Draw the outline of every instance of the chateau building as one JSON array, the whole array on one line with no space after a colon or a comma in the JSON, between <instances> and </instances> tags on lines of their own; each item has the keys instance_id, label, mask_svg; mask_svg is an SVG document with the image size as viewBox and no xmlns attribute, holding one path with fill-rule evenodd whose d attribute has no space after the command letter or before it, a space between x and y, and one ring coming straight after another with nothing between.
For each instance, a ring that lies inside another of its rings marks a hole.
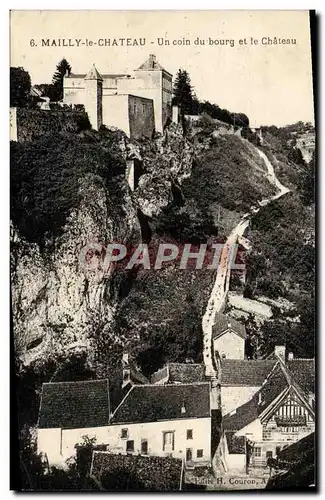
<instances>
[{"instance_id":1,"label":"chateau building","mask_svg":"<svg viewBox=\"0 0 325 500\"><path fill-rule=\"evenodd\" d=\"M138 138L142 136L152 137L153 132L163 132L164 127L172 117L172 75L161 66L156 59L155 55L151 54L145 62L131 74L100 74L95 66L86 74L67 74L64 78L63 84L64 88L64 97L63 102L69 104L84 104L93 128L97 130L101 125L112 126L119 128L132 138Z\"/></svg>"}]
</instances>

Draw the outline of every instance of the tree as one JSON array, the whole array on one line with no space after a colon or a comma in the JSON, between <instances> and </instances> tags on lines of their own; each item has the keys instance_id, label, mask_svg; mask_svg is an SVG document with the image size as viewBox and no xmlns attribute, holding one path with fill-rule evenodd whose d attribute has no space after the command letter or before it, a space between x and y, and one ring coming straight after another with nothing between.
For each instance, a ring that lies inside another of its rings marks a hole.
<instances>
[{"instance_id":1,"label":"tree","mask_svg":"<svg viewBox=\"0 0 325 500\"><path fill-rule=\"evenodd\" d=\"M31 79L29 73L21 67L10 67L10 107L25 107L28 105L31 87Z\"/></svg>"},{"instance_id":2,"label":"tree","mask_svg":"<svg viewBox=\"0 0 325 500\"><path fill-rule=\"evenodd\" d=\"M193 95L190 77L186 70L179 69L175 79L174 87L173 91L174 95L173 100L173 104L180 106L181 110L183 114L191 114L193 105Z\"/></svg>"},{"instance_id":3,"label":"tree","mask_svg":"<svg viewBox=\"0 0 325 500\"><path fill-rule=\"evenodd\" d=\"M243 113L231 113L232 124L237 127L249 127L249 120L247 116Z\"/></svg>"},{"instance_id":4,"label":"tree","mask_svg":"<svg viewBox=\"0 0 325 500\"><path fill-rule=\"evenodd\" d=\"M315 152L314 150L311 160L307 166L306 164L303 172L301 181L298 187L302 200L305 205L310 205L315 203Z\"/></svg>"},{"instance_id":5,"label":"tree","mask_svg":"<svg viewBox=\"0 0 325 500\"><path fill-rule=\"evenodd\" d=\"M71 72L71 67L68 61L64 58L56 65L56 70L53 76L52 82L54 89L54 97L55 95L57 101L61 100L63 97L63 80L64 76L68 73L69 75Z\"/></svg>"},{"instance_id":6,"label":"tree","mask_svg":"<svg viewBox=\"0 0 325 500\"><path fill-rule=\"evenodd\" d=\"M41 91L43 97L44 96L49 97L50 101L56 101L57 93L56 87L52 84L39 84L35 85L35 88Z\"/></svg>"}]
</instances>

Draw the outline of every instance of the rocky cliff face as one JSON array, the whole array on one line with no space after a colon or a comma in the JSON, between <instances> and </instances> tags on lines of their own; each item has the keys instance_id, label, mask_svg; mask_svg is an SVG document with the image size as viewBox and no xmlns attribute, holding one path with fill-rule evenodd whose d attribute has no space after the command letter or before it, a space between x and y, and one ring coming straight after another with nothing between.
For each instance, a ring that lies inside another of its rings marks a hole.
<instances>
[{"instance_id":1,"label":"rocky cliff face","mask_svg":"<svg viewBox=\"0 0 325 500\"><path fill-rule=\"evenodd\" d=\"M16 351L23 363L27 364L40 357L53 356L68 350L78 351L87 349L90 335L98 324L109 325L112 320L116 306L114 293L111 288L111 277L100 266L102 256L100 250L102 243L114 241L125 242L140 240L140 226L128 187L125 185L121 193L124 214L109 202L109 193L89 176L81 185L82 203L70 214L62 235L46 248L41 250L38 245L28 243L22 239L14 228L12 232L12 296L13 318ZM91 262L86 262L82 255L83 248L90 243L95 249L93 259L94 271L85 272L84 265L87 270L91 269Z\"/></svg>"},{"instance_id":2,"label":"rocky cliff face","mask_svg":"<svg viewBox=\"0 0 325 500\"><path fill-rule=\"evenodd\" d=\"M177 263L159 272L140 269L131 276L120 270L108 273L102 266L105 255L104 244L112 242L136 244L143 238L146 220L154 247L172 237L181 246L199 235L204 241L215 238L218 229L222 236L241 214L253 203L267 196L272 189L271 184L267 183L258 158L242 140L232 135L215 138L212 131L201 130L194 137L184 138L182 129L172 124L163 135L153 140L131 142L121 131L86 132L64 140L60 149L53 145L53 154L47 144L31 146L29 153L38 165L42 182L43 165L50 165L49 174L44 174L49 196L58 177L50 178L54 168L60 175L61 162L55 163L51 156L61 155L61 149L69 150L67 157L75 171L66 173L68 182L75 176L78 193L75 204L70 207L62 230L57 234L47 235L42 245L24 238L18 227L21 218L17 217L12 227L12 299L14 334L17 356L25 367L35 362L66 357L81 352L92 354L98 347L97 341L104 338L107 345L130 343L137 353L147 349L150 357L152 339L156 331L158 347L160 336L170 335L170 352L177 360L200 353L201 319L216 274L208 270L179 269ZM113 165L106 165L106 152L124 160L134 158L142 162L142 175L136 190L132 193L119 170L115 178L106 179L105 172ZM54 199L58 207L62 206L61 200L70 194L61 183ZM93 245L86 263L80 258L86 245ZM16 196L26 199L23 185ZM15 211L25 210L24 200ZM20 183L20 164L15 173ZM84 165L91 162L91 169L84 169ZM186 354L183 348L187 343L190 347ZM36 196L34 188L27 197ZM176 330L170 330L172 324L177 324ZM57 217L55 209L50 216ZM45 157L39 158L39 150ZM86 264L86 273L81 264Z\"/></svg>"},{"instance_id":3,"label":"rocky cliff face","mask_svg":"<svg viewBox=\"0 0 325 500\"><path fill-rule=\"evenodd\" d=\"M12 223L11 232L12 249L11 255L12 307L16 355L24 365L67 354L91 350L91 340L94 330L109 331L113 320L118 300L117 280L103 268L104 243L114 242L135 244L141 241L141 227L138 217L139 208L146 216L156 215L171 202L171 185L190 174L192 151L185 146L181 130L175 128L170 131L170 138L163 137L150 144L133 144L120 132L114 138L114 147L122 158L137 158L144 162L145 172L136 191L132 193L124 179L119 185L119 207L111 201L111 193L98 176L89 173L79 181L80 204L71 211L60 236L48 240L42 248L36 243L31 243L21 236L18 229ZM91 249L86 262L84 257L86 245Z\"/></svg>"}]
</instances>

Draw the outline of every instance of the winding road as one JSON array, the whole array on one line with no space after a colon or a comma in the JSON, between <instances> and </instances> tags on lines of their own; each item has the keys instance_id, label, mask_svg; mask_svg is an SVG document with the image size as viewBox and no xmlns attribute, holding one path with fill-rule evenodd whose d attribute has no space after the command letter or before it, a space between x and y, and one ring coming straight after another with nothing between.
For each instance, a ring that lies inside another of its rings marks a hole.
<instances>
[{"instance_id":1,"label":"winding road","mask_svg":"<svg viewBox=\"0 0 325 500\"><path fill-rule=\"evenodd\" d=\"M231 264L233 260L233 252L239 237L243 236L245 231L248 227L252 216L259 211L261 207L265 206L272 201L279 198L290 191L289 189L282 185L275 175L274 167L267 157L261 150L254 146L258 155L262 158L267 169L266 176L269 181L278 189L278 193L271 198L265 199L258 203L259 207L251 207L251 210L243 216L241 220L232 231L228 237L222 252L215 282L202 320L203 338L203 355L206 372L206 376L216 376L213 361L212 327L215 322L215 317L218 312L222 312L225 308L229 289L231 270ZM246 141L246 139L241 138L241 140Z\"/></svg>"}]
</instances>

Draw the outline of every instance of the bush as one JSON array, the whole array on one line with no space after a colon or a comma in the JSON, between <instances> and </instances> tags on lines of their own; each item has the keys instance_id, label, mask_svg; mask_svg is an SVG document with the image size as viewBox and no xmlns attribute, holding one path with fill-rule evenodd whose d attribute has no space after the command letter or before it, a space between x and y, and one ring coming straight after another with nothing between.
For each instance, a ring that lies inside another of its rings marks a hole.
<instances>
[{"instance_id":1,"label":"bush","mask_svg":"<svg viewBox=\"0 0 325 500\"><path fill-rule=\"evenodd\" d=\"M47 236L54 236L60 233L72 208L78 207L81 198L80 189L80 184L87 175L91 175L93 180L101 178L108 191L108 201L119 206L121 199L119 195L120 182L124 174L124 162L118 157L112 155L104 142L90 142L77 136L64 133L43 137L36 141L24 144L11 142L11 215L13 222L23 236L29 241L43 243Z\"/></svg>"}]
</instances>

